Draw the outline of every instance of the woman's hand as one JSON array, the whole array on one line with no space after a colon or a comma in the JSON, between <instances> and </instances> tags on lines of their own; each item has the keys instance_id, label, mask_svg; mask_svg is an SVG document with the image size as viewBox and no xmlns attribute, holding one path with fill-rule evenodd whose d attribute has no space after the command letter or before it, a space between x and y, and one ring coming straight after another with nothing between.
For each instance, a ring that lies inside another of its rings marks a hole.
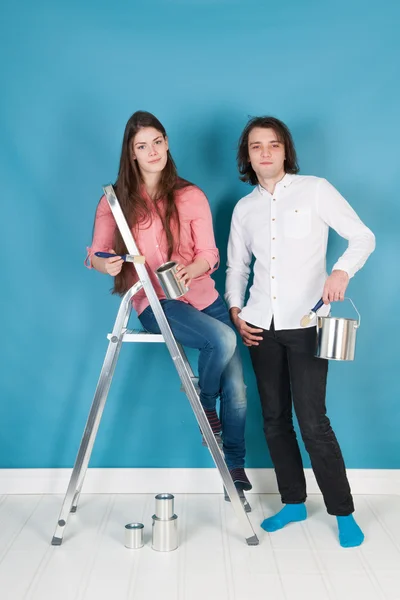
<instances>
[{"instance_id":1,"label":"woman's hand","mask_svg":"<svg viewBox=\"0 0 400 600\"><path fill-rule=\"evenodd\" d=\"M123 262L124 262L120 256L114 256L116 257L112 257L102 260L105 260L104 266L106 273L107 273L113 277L117 276L121 271L122 270ZM112 250L109 250L110 253L116 254L114 250L110 249Z\"/></svg>"},{"instance_id":2,"label":"woman's hand","mask_svg":"<svg viewBox=\"0 0 400 600\"><path fill-rule=\"evenodd\" d=\"M193 278L197 276L195 272L195 267L193 263L187 266L180 264L176 265L177 279L180 281L187 287L190 287L190 284Z\"/></svg>"}]
</instances>

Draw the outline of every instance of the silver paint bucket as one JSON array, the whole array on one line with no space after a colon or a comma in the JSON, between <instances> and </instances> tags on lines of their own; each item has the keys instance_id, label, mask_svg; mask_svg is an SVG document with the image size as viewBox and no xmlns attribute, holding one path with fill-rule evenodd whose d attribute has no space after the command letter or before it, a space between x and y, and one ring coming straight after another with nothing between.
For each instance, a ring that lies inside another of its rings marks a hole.
<instances>
[{"instance_id":1,"label":"silver paint bucket","mask_svg":"<svg viewBox=\"0 0 400 600\"><path fill-rule=\"evenodd\" d=\"M189 288L181 281L177 279L177 274L176 269L178 262L170 261L157 268L156 273L161 286L165 294L168 299L176 299L182 296L189 291Z\"/></svg>"},{"instance_id":2,"label":"silver paint bucket","mask_svg":"<svg viewBox=\"0 0 400 600\"><path fill-rule=\"evenodd\" d=\"M178 518L176 514L174 514L174 497L172 494L165 493L156 495L156 514L153 515L152 534L152 549L158 551L165 552L175 550L178 546Z\"/></svg>"},{"instance_id":3,"label":"silver paint bucket","mask_svg":"<svg viewBox=\"0 0 400 600\"><path fill-rule=\"evenodd\" d=\"M345 298L350 301L358 315L358 320L345 318L338 318L329 316L325 317L317 316L317 347L315 357L339 361L353 361L355 356L356 334L361 322L361 317L356 307L350 298Z\"/></svg>"}]
</instances>

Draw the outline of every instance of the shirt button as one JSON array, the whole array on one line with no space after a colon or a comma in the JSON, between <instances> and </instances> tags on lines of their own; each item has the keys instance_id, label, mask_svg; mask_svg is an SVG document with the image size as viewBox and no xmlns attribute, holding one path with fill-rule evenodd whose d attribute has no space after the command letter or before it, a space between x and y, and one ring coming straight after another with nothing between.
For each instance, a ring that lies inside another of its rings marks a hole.
<instances>
[{"instance_id":1,"label":"shirt button","mask_svg":"<svg viewBox=\"0 0 400 600\"><path fill-rule=\"evenodd\" d=\"M272 260L275 260L275 257L272 257Z\"/></svg>"},{"instance_id":2,"label":"shirt button","mask_svg":"<svg viewBox=\"0 0 400 600\"><path fill-rule=\"evenodd\" d=\"M276 201L275 197L274 199L273 197L273 201Z\"/></svg>"},{"instance_id":3,"label":"shirt button","mask_svg":"<svg viewBox=\"0 0 400 600\"><path fill-rule=\"evenodd\" d=\"M275 276L272 276L272 279L275 279Z\"/></svg>"},{"instance_id":4,"label":"shirt button","mask_svg":"<svg viewBox=\"0 0 400 600\"><path fill-rule=\"evenodd\" d=\"M272 238L273 242L276 238L274 237Z\"/></svg>"},{"instance_id":5,"label":"shirt button","mask_svg":"<svg viewBox=\"0 0 400 600\"><path fill-rule=\"evenodd\" d=\"M277 219L273 218L272 217L272 221L275 221Z\"/></svg>"},{"instance_id":6,"label":"shirt button","mask_svg":"<svg viewBox=\"0 0 400 600\"><path fill-rule=\"evenodd\" d=\"M274 296L273 298L275 301L276 297L276 296Z\"/></svg>"}]
</instances>

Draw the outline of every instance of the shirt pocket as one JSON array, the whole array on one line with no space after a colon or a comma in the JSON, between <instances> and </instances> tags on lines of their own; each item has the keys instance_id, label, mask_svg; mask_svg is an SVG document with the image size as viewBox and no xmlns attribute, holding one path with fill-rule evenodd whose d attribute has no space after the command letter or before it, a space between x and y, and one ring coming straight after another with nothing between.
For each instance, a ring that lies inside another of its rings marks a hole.
<instances>
[{"instance_id":1,"label":"shirt pocket","mask_svg":"<svg viewBox=\"0 0 400 600\"><path fill-rule=\"evenodd\" d=\"M286 237L294 239L302 239L308 236L311 231L311 213L310 209L293 209L291 210L286 210L284 214L284 233Z\"/></svg>"}]
</instances>

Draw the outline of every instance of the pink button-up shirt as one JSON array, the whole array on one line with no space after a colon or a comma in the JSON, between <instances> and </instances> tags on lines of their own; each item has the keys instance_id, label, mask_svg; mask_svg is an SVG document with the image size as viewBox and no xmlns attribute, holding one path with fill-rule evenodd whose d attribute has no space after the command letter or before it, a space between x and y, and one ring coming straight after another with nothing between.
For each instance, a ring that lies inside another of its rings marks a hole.
<instances>
[{"instance_id":1,"label":"pink button-up shirt","mask_svg":"<svg viewBox=\"0 0 400 600\"><path fill-rule=\"evenodd\" d=\"M214 282L209 275L218 268L219 260L219 252L215 245L211 213L208 201L204 193L195 186L189 186L176 192L176 203L180 220L180 246L174 250L170 259L186 266L198 258L204 258L210 266L209 272L191 281L189 291L178 300L188 303L200 310L212 304L218 297ZM141 226L132 229L133 236L141 254L145 256L147 269L156 292L159 299L165 299L165 295L154 272L159 266L168 261L167 250L167 242L161 220L154 210L152 217L152 224L145 223ZM88 249L88 254L85 264L91 269L90 257L97 251L109 252L113 249L116 223L105 196L103 196L97 207L92 245ZM142 288L132 299L133 305L138 315L150 304ZM132 263L132 286L138 279L134 266ZM172 233L176 232L172 224Z\"/></svg>"}]
</instances>

